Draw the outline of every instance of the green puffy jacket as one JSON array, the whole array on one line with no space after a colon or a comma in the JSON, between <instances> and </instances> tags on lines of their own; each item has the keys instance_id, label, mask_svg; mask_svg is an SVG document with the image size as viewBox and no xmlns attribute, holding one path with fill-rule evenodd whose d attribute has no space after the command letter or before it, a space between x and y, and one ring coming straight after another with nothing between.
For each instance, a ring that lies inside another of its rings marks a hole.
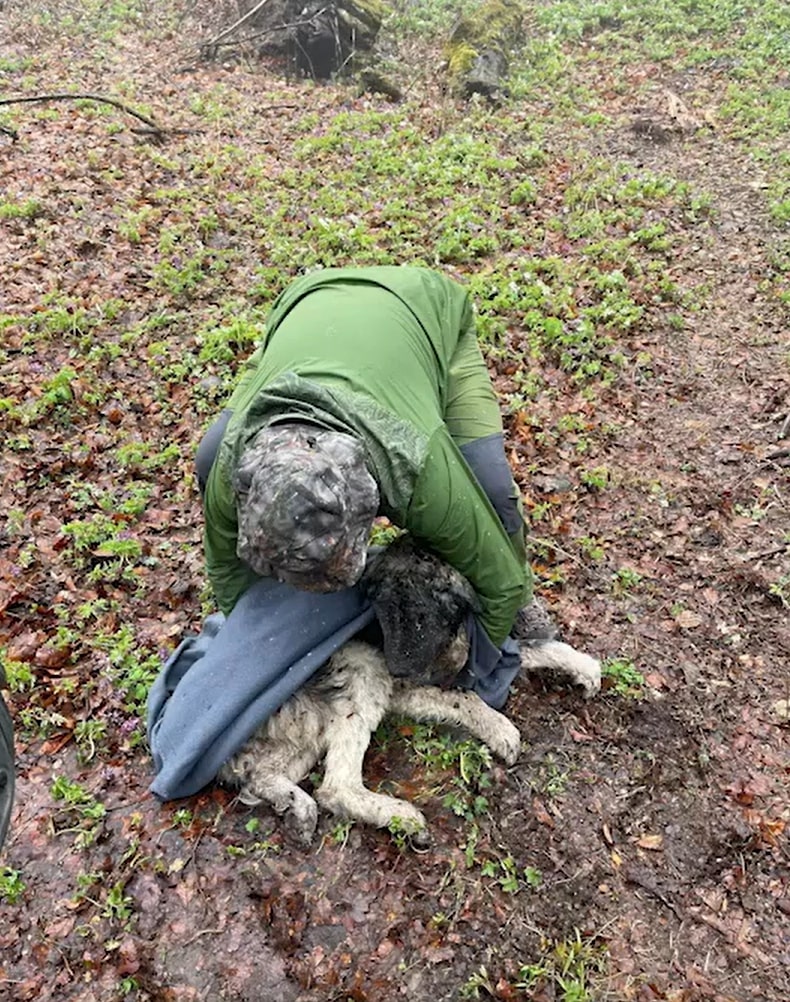
<instances>
[{"instance_id":1,"label":"green puffy jacket","mask_svg":"<svg viewBox=\"0 0 790 1002\"><path fill-rule=\"evenodd\" d=\"M262 344L247 363L228 405L233 412L208 480L204 499L206 568L220 608L227 614L256 576L236 555L237 515L231 476L244 449L259 430L274 420L304 420L358 436L365 443L369 468L380 486L381 513L440 555L471 581L481 604L480 620L493 643L499 645L510 632L517 610L531 598L531 577L525 557L522 533L509 538L492 506L458 449L461 444L503 431L499 409L476 338L473 314L465 289L441 275L426 269L398 267L327 269L302 277L286 289L274 303Z\"/></svg>"}]
</instances>

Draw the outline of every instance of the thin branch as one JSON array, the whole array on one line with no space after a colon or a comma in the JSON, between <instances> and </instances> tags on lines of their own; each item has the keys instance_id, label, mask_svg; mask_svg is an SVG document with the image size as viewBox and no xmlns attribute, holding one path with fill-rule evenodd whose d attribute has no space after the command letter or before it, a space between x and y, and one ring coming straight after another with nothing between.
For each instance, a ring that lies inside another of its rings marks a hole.
<instances>
[{"instance_id":1,"label":"thin branch","mask_svg":"<svg viewBox=\"0 0 790 1002\"><path fill-rule=\"evenodd\" d=\"M283 103L279 104L275 104L266 106L262 106L256 109L256 113L261 113L278 110L295 110L299 108L300 104L290 103Z\"/></svg>"},{"instance_id":2,"label":"thin branch","mask_svg":"<svg viewBox=\"0 0 790 1002\"><path fill-rule=\"evenodd\" d=\"M242 46L263 37L267 37L281 31L285 31L313 24L318 17L326 12L328 8L324 7L317 11L308 18L288 23L282 23L240 38L225 41L210 43L206 43L208 47L229 47Z\"/></svg>"},{"instance_id":3,"label":"thin branch","mask_svg":"<svg viewBox=\"0 0 790 1002\"><path fill-rule=\"evenodd\" d=\"M150 118L134 110L116 99L94 94L55 93L50 94L0 99L0 105L5 105L19 103L43 102L69 100L89 100L111 105L141 121L151 129L161 135L170 130L161 127Z\"/></svg>"},{"instance_id":4,"label":"thin branch","mask_svg":"<svg viewBox=\"0 0 790 1002\"><path fill-rule=\"evenodd\" d=\"M15 142L18 138L18 135L17 131L9 127L4 126L0 125L0 133L10 136Z\"/></svg>"},{"instance_id":5,"label":"thin branch","mask_svg":"<svg viewBox=\"0 0 790 1002\"><path fill-rule=\"evenodd\" d=\"M269 0L259 0L261 1L239 19L230 26L222 31L213 39L203 44L203 48L209 50L254 16Z\"/></svg>"}]
</instances>

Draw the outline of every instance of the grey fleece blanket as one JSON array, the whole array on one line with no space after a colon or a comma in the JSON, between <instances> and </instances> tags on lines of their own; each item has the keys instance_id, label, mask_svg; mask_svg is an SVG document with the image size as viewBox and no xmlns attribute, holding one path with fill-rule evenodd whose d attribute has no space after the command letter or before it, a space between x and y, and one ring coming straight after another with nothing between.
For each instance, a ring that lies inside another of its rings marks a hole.
<instances>
[{"instance_id":1,"label":"grey fleece blanket","mask_svg":"<svg viewBox=\"0 0 790 1002\"><path fill-rule=\"evenodd\" d=\"M222 764L341 646L373 620L375 615L357 587L329 594L306 593L267 578L256 583L243 596L226 619L220 613L208 617L199 636L187 637L171 655L150 691L148 702L148 737L156 775L150 789L161 801L191 796L213 780ZM520 666L517 644L510 640L498 651L470 616L471 647L469 667L458 681L463 688L473 688L491 706L502 707Z\"/></svg>"}]
</instances>

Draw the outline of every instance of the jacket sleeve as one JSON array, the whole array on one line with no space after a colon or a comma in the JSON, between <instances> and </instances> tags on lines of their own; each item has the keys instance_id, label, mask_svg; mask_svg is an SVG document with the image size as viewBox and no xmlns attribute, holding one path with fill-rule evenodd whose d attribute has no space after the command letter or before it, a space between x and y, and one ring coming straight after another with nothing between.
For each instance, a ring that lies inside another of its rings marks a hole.
<instances>
[{"instance_id":1,"label":"jacket sleeve","mask_svg":"<svg viewBox=\"0 0 790 1002\"><path fill-rule=\"evenodd\" d=\"M503 433L503 426L498 402L477 338L471 310L465 317L465 323L449 365L444 413L445 424L454 442L459 446L474 440Z\"/></svg>"},{"instance_id":2,"label":"jacket sleeve","mask_svg":"<svg viewBox=\"0 0 790 1002\"><path fill-rule=\"evenodd\" d=\"M531 572L518 553L491 504L446 430L443 426L431 437L422 470L418 478L404 527L465 576L475 590L481 605L480 621L493 644L500 646L512 628L518 610L530 600L532 589Z\"/></svg>"}]
</instances>

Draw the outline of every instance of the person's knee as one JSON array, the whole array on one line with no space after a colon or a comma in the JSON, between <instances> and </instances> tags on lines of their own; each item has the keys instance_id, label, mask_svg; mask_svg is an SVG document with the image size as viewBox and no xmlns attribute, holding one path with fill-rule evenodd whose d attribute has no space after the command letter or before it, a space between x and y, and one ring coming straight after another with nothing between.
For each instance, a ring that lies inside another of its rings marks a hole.
<instances>
[{"instance_id":1,"label":"person's knee","mask_svg":"<svg viewBox=\"0 0 790 1002\"><path fill-rule=\"evenodd\" d=\"M201 494L204 493L207 481L225 431L232 414L231 410L224 410L218 419L208 429L199 443L195 456L195 465L198 483Z\"/></svg>"}]
</instances>

